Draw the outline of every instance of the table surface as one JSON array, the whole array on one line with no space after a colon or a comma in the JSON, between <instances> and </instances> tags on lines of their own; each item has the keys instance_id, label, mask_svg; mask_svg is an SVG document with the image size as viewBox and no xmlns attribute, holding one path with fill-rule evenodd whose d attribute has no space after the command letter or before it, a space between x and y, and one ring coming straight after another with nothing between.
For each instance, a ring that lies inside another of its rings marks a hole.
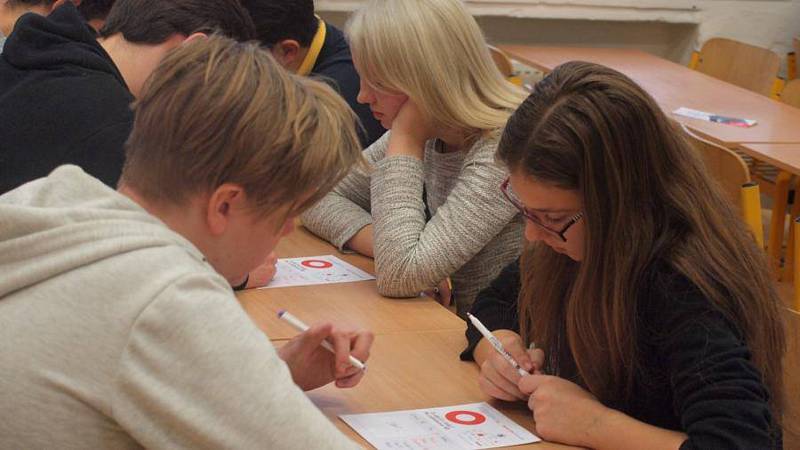
<instances>
[{"instance_id":1,"label":"table surface","mask_svg":"<svg viewBox=\"0 0 800 450\"><path fill-rule=\"evenodd\" d=\"M512 45L500 45L501 49L515 59L548 73L563 62L581 60L601 64L615 69L630 77L652 95L669 116L689 126L697 132L714 141L728 146L745 143L800 143L800 109L795 108L664 59L637 49L561 47L543 47ZM724 116L758 120L758 124L749 128L744 128L682 117L671 113L680 106Z\"/></svg>"},{"instance_id":2,"label":"table surface","mask_svg":"<svg viewBox=\"0 0 800 450\"><path fill-rule=\"evenodd\" d=\"M365 441L345 423L337 417L342 414L381 412L458 405L485 401L525 428L533 432L533 423L530 411L523 402L513 403L491 400L481 391L477 383L478 369L474 363L460 361L457 356L466 343L462 330L435 331L378 335L373 345L367 373L359 385L352 389L338 389L332 384L308 393L309 397L341 431L362 445L367 445ZM541 442L534 444L506 448L555 449L566 449L575 448L552 443Z\"/></svg>"},{"instance_id":3,"label":"table surface","mask_svg":"<svg viewBox=\"0 0 800 450\"><path fill-rule=\"evenodd\" d=\"M278 311L285 309L308 324L326 321L342 326L348 326L370 330L376 334L416 331L451 330L463 330L465 325L463 320L428 297L405 299L394 299L381 296L377 293L376 282L372 281L310 286L250 290L239 293L238 297L243 307L259 326L272 340L289 339L297 334L296 330L277 317ZM301 226L296 231L282 240L275 251L282 258L332 254L374 275L374 264L370 258L352 254L342 254L334 247L311 234Z\"/></svg>"},{"instance_id":4,"label":"table surface","mask_svg":"<svg viewBox=\"0 0 800 450\"><path fill-rule=\"evenodd\" d=\"M739 144L737 148L759 160L777 167L794 175L800 175L800 143L789 144L755 143Z\"/></svg>"},{"instance_id":5,"label":"table surface","mask_svg":"<svg viewBox=\"0 0 800 450\"><path fill-rule=\"evenodd\" d=\"M340 430L363 446L367 443L339 418L340 414L379 412L438 407L486 401L525 428L534 431L530 412L524 403L509 403L489 399L478 387L478 368L474 363L459 361L459 355L466 345L464 333L466 324L453 313L427 297L411 299L389 299L377 295L374 281L247 291L238 294L239 300L250 316L278 347L298 332L276 318L277 311L285 308L309 323L325 320L338 324L347 323L372 330L375 334L366 376L354 389L337 389L333 383L308 393L309 397ZM280 242L276 252L280 258L332 254L370 273L374 273L373 260L357 255L342 255L333 247L300 228ZM573 447L541 442L534 444L509 448L552 449L568 449Z\"/></svg>"}]
</instances>

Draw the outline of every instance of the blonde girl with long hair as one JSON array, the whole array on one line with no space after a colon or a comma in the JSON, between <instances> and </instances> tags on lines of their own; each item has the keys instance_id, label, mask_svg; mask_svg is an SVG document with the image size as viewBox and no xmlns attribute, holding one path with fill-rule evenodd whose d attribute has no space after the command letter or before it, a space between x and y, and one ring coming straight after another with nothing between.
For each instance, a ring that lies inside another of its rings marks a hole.
<instances>
[{"instance_id":1,"label":"blonde girl with long hair","mask_svg":"<svg viewBox=\"0 0 800 450\"><path fill-rule=\"evenodd\" d=\"M525 96L523 91L505 80L494 65L480 29L460 0L372 0L354 14L346 27L354 62L361 78L360 102L367 103L388 132L365 151L372 170L354 169L327 197L303 216L305 227L342 249L348 249L374 257L379 293L393 297L409 297L439 285L441 301L447 303L450 280L458 313L464 315L479 290L488 285L501 268L517 257L521 248L522 223L517 211L496 189L507 175L494 158L501 127Z\"/></svg>"},{"instance_id":2,"label":"blonde girl with long hair","mask_svg":"<svg viewBox=\"0 0 800 450\"><path fill-rule=\"evenodd\" d=\"M509 350L532 375L522 377L478 339L472 355L481 366L480 384L486 393L499 399L528 401L539 435L548 440L598 449L781 449L782 357L785 345L778 298L763 253L730 203L706 173L702 161L652 98L631 80L616 71L590 63L574 62L560 66L541 82L509 120L497 153L511 173L502 190L526 218L525 235L530 244L520 260L519 271L509 267L476 302L472 311L496 330ZM539 349L525 350L534 341Z\"/></svg>"}]
</instances>

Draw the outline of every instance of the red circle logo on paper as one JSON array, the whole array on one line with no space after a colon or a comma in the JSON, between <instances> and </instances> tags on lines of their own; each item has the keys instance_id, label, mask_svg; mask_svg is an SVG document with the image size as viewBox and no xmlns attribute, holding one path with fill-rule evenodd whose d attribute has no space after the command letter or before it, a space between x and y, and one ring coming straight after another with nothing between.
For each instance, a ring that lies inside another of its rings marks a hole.
<instances>
[{"instance_id":1,"label":"red circle logo on paper","mask_svg":"<svg viewBox=\"0 0 800 450\"><path fill-rule=\"evenodd\" d=\"M486 417L479 413L472 411L460 410L452 411L445 414L445 418L450 421L457 424L464 425L478 425L486 421Z\"/></svg>"},{"instance_id":2,"label":"red circle logo on paper","mask_svg":"<svg viewBox=\"0 0 800 450\"><path fill-rule=\"evenodd\" d=\"M329 268L333 266L333 264L327 261L321 260L305 260L300 264L306 267L316 269L324 269Z\"/></svg>"}]
</instances>

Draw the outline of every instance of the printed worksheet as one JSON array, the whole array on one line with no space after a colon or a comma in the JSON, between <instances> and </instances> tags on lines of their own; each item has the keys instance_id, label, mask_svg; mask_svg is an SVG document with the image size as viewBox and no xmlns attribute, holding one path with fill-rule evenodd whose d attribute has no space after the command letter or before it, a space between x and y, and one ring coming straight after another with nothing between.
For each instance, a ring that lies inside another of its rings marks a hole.
<instances>
[{"instance_id":1,"label":"printed worksheet","mask_svg":"<svg viewBox=\"0 0 800 450\"><path fill-rule=\"evenodd\" d=\"M375 279L372 275L332 255L279 259L276 264L276 274L272 281L262 289L286 287L364 281Z\"/></svg>"},{"instance_id":2,"label":"printed worksheet","mask_svg":"<svg viewBox=\"0 0 800 450\"><path fill-rule=\"evenodd\" d=\"M526 444L540 441L540 439L505 416L486 402L437 408L377 413L343 415L339 417L378 450L439 450L484 449Z\"/></svg>"}]
</instances>

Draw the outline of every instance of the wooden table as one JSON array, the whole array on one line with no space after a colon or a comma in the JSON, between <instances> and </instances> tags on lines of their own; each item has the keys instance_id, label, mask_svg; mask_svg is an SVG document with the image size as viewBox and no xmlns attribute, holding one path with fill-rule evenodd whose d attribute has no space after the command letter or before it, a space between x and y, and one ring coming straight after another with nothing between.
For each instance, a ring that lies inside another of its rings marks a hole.
<instances>
[{"instance_id":1,"label":"wooden table","mask_svg":"<svg viewBox=\"0 0 800 450\"><path fill-rule=\"evenodd\" d=\"M669 61L637 49L552 47L505 45L499 47L514 58L545 72L549 72L562 63L574 60L593 62L607 66L626 74L653 96L666 113L680 122L684 123L703 136L718 143L728 146L745 143L800 143L800 110ZM743 128L682 117L671 113L681 106L720 115L757 120L758 124L749 128Z\"/></svg>"},{"instance_id":2,"label":"wooden table","mask_svg":"<svg viewBox=\"0 0 800 450\"><path fill-rule=\"evenodd\" d=\"M371 330L374 334L444 330L464 330L465 322L428 297L405 299L392 299L378 295L375 280L351 283L271 289L249 290L237 295L243 307L265 333L273 340L291 338L298 332L277 317L278 311L285 309L309 324L324 321ZM334 247L311 234L301 226L296 231L281 241L275 252L282 258L332 254L370 273L375 273L372 259L352 254L342 254Z\"/></svg>"},{"instance_id":3,"label":"wooden table","mask_svg":"<svg viewBox=\"0 0 800 450\"><path fill-rule=\"evenodd\" d=\"M478 369L474 363L460 361L457 357L466 344L463 331L448 330L410 333L411 332L381 335L376 336L368 363L368 372L359 385L352 389L338 389L333 384L310 392L309 397L341 431L362 445L368 444L346 424L337 417L342 414L377 412L438 407L486 401L523 427L533 432L533 423L530 411L523 402L513 403L491 400L480 390L477 383ZM575 448L551 443L542 442L534 444L507 448L549 449L564 449Z\"/></svg>"},{"instance_id":4,"label":"wooden table","mask_svg":"<svg viewBox=\"0 0 800 450\"><path fill-rule=\"evenodd\" d=\"M368 364L369 370L363 380L354 389L338 389L332 384L308 393L309 397L340 430L363 446L368 443L337 417L342 414L429 408L486 401L526 429L533 431L532 415L524 403L512 403L490 400L480 389L477 382L479 370L475 363L459 361L459 354L467 346L464 334L466 324L454 314L429 298L389 299L377 295L374 281L353 283L246 291L238 294L240 302L251 317L278 347L297 333L276 318L277 311L286 308L307 322L329 320L335 323L348 323L372 330L376 334ZM281 242L276 250L280 258L333 254L366 271L374 273L373 260L357 255L341 255L335 248L315 237L301 227ZM548 449L569 449L573 447L541 442L535 444L508 448Z\"/></svg>"},{"instance_id":5,"label":"wooden table","mask_svg":"<svg viewBox=\"0 0 800 450\"><path fill-rule=\"evenodd\" d=\"M800 143L744 143L735 147L759 160L772 165L784 171L794 175L800 175ZM800 123L798 123L796 128L800 128Z\"/></svg>"}]
</instances>

